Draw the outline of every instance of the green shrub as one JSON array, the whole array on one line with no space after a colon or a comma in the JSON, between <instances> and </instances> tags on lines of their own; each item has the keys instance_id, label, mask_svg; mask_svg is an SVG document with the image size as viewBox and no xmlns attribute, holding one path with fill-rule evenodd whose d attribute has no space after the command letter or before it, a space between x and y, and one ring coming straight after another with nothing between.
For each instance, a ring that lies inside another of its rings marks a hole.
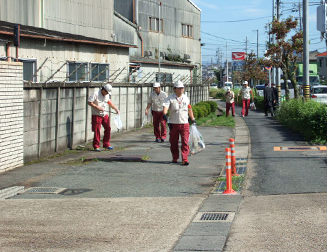
<instances>
[{"instance_id":1,"label":"green shrub","mask_svg":"<svg viewBox=\"0 0 327 252\"><path fill-rule=\"evenodd\" d=\"M260 96L255 96L254 99L255 104L258 111L259 110L264 111L264 97Z\"/></svg>"},{"instance_id":2,"label":"green shrub","mask_svg":"<svg viewBox=\"0 0 327 252\"><path fill-rule=\"evenodd\" d=\"M215 88L211 88L210 90L209 88L209 96L215 98L219 90Z\"/></svg>"},{"instance_id":3,"label":"green shrub","mask_svg":"<svg viewBox=\"0 0 327 252\"><path fill-rule=\"evenodd\" d=\"M222 89L218 89L218 90L215 97L213 98L225 100L224 93L225 95L225 91Z\"/></svg>"},{"instance_id":4,"label":"green shrub","mask_svg":"<svg viewBox=\"0 0 327 252\"><path fill-rule=\"evenodd\" d=\"M198 106L203 106L209 111L207 112L211 112L211 107L209 103L207 102L202 101L202 102L197 103Z\"/></svg>"},{"instance_id":5,"label":"green shrub","mask_svg":"<svg viewBox=\"0 0 327 252\"><path fill-rule=\"evenodd\" d=\"M216 102L212 101L206 101L206 103L210 104L211 110L211 112L215 112L217 110L218 106L218 104Z\"/></svg>"},{"instance_id":6,"label":"green shrub","mask_svg":"<svg viewBox=\"0 0 327 252\"><path fill-rule=\"evenodd\" d=\"M199 118L198 115L198 108L195 106L192 107L194 117L195 119Z\"/></svg>"},{"instance_id":7,"label":"green shrub","mask_svg":"<svg viewBox=\"0 0 327 252\"><path fill-rule=\"evenodd\" d=\"M304 102L299 99L291 99L293 100L282 102L282 103L277 115L277 119L284 125L300 133L304 136L306 140L319 143L327 143L327 107L314 101Z\"/></svg>"},{"instance_id":8,"label":"green shrub","mask_svg":"<svg viewBox=\"0 0 327 252\"><path fill-rule=\"evenodd\" d=\"M208 114L207 111L206 107L197 105L195 105L194 104L193 109L195 108L197 111L197 117L195 118L200 118L206 116Z\"/></svg>"}]
</instances>

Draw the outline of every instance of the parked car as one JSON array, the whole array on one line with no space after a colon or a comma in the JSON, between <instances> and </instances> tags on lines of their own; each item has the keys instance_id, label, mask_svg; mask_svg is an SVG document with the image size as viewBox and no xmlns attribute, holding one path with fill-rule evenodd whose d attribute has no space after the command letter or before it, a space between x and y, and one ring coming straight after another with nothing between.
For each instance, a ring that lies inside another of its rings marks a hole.
<instances>
[{"instance_id":1,"label":"parked car","mask_svg":"<svg viewBox=\"0 0 327 252\"><path fill-rule=\"evenodd\" d=\"M242 85L238 83L236 83L233 85L233 89L236 90L243 88L242 87Z\"/></svg>"},{"instance_id":2,"label":"parked car","mask_svg":"<svg viewBox=\"0 0 327 252\"><path fill-rule=\"evenodd\" d=\"M211 85L210 83L210 88L218 89L218 85L216 83L212 83Z\"/></svg>"},{"instance_id":3,"label":"parked car","mask_svg":"<svg viewBox=\"0 0 327 252\"><path fill-rule=\"evenodd\" d=\"M312 86L310 92L311 90L311 99L318 102L323 104L327 104L327 86L319 85L317 86Z\"/></svg>"},{"instance_id":4,"label":"parked car","mask_svg":"<svg viewBox=\"0 0 327 252\"><path fill-rule=\"evenodd\" d=\"M258 96L263 96L264 95L264 91L265 85L256 85L255 87L255 91Z\"/></svg>"}]
</instances>

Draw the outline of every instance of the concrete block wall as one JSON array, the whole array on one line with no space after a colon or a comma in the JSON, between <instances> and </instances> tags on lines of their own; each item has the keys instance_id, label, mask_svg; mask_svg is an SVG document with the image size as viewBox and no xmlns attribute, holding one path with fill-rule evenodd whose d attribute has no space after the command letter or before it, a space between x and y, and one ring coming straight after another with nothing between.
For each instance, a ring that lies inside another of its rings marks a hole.
<instances>
[{"instance_id":1,"label":"concrete block wall","mask_svg":"<svg viewBox=\"0 0 327 252\"><path fill-rule=\"evenodd\" d=\"M0 172L15 168L23 165L24 161L23 157L24 143L24 138L23 117L24 113L23 108L23 68L22 63L14 62L0 62Z\"/></svg>"},{"instance_id":2,"label":"concrete block wall","mask_svg":"<svg viewBox=\"0 0 327 252\"><path fill-rule=\"evenodd\" d=\"M52 155L56 152L65 150L92 141L93 137L93 133L91 130L91 108L87 104L88 97L94 92L98 90L100 86L93 86L87 83L73 85L71 84L58 83L51 86L33 85L24 87L24 126L26 129L24 133L25 140L24 145L24 161L27 162L35 160L41 157ZM114 122L115 114L110 114L111 132L114 134L120 133L140 127L143 121L149 95L152 91L152 85L139 86L127 83L125 84L113 84L112 97L112 101L119 109L123 128L119 131ZM195 86L187 86L186 90L191 99L192 104L208 99L208 86L197 85ZM172 86L163 86L162 89L170 95L173 91ZM151 114L147 119L151 122Z\"/></svg>"}]
</instances>

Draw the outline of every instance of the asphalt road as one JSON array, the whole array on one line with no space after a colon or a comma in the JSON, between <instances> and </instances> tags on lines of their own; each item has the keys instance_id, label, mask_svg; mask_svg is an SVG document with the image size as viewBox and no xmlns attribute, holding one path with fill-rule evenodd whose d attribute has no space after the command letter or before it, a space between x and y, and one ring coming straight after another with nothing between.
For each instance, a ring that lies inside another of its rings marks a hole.
<instances>
[{"instance_id":1,"label":"asphalt road","mask_svg":"<svg viewBox=\"0 0 327 252\"><path fill-rule=\"evenodd\" d=\"M272 117L265 117L263 112L257 111L250 111L249 115L244 118L250 132L251 144L251 153L247 169L247 178L245 188L242 193L244 197L242 204L231 227L228 239L223 251L227 252L270 251L326 251L327 245L326 233L327 223L327 183L326 179L327 175L326 151L298 149L302 147L307 148L313 147L298 134L284 128ZM274 147L282 147L283 151L274 151ZM293 151L287 151L286 147L291 147ZM236 110L240 115L240 106Z\"/></svg>"}]
</instances>

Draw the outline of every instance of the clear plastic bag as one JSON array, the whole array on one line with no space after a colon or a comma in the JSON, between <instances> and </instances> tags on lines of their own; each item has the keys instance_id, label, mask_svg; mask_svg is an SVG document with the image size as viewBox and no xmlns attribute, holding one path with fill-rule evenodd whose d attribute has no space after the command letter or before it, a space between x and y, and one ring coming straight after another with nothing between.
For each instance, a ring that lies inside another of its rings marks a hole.
<instances>
[{"instance_id":1,"label":"clear plastic bag","mask_svg":"<svg viewBox=\"0 0 327 252\"><path fill-rule=\"evenodd\" d=\"M148 119L147 115L145 116L144 117L142 123L141 128L143 128L145 124L146 125L148 123Z\"/></svg>"},{"instance_id":2,"label":"clear plastic bag","mask_svg":"<svg viewBox=\"0 0 327 252\"><path fill-rule=\"evenodd\" d=\"M251 103L250 104L250 109L252 110L256 110L256 107L254 102L253 102Z\"/></svg>"},{"instance_id":3,"label":"clear plastic bag","mask_svg":"<svg viewBox=\"0 0 327 252\"><path fill-rule=\"evenodd\" d=\"M205 145L204 140L202 135L198 130L196 126L197 125L192 124L190 127L189 144L191 154L194 154L203 150L204 148L205 150Z\"/></svg>"},{"instance_id":4,"label":"clear plastic bag","mask_svg":"<svg viewBox=\"0 0 327 252\"><path fill-rule=\"evenodd\" d=\"M117 127L118 130L119 128L119 131L122 127L122 122L120 116L120 114L117 114L114 119L114 122Z\"/></svg>"}]
</instances>

